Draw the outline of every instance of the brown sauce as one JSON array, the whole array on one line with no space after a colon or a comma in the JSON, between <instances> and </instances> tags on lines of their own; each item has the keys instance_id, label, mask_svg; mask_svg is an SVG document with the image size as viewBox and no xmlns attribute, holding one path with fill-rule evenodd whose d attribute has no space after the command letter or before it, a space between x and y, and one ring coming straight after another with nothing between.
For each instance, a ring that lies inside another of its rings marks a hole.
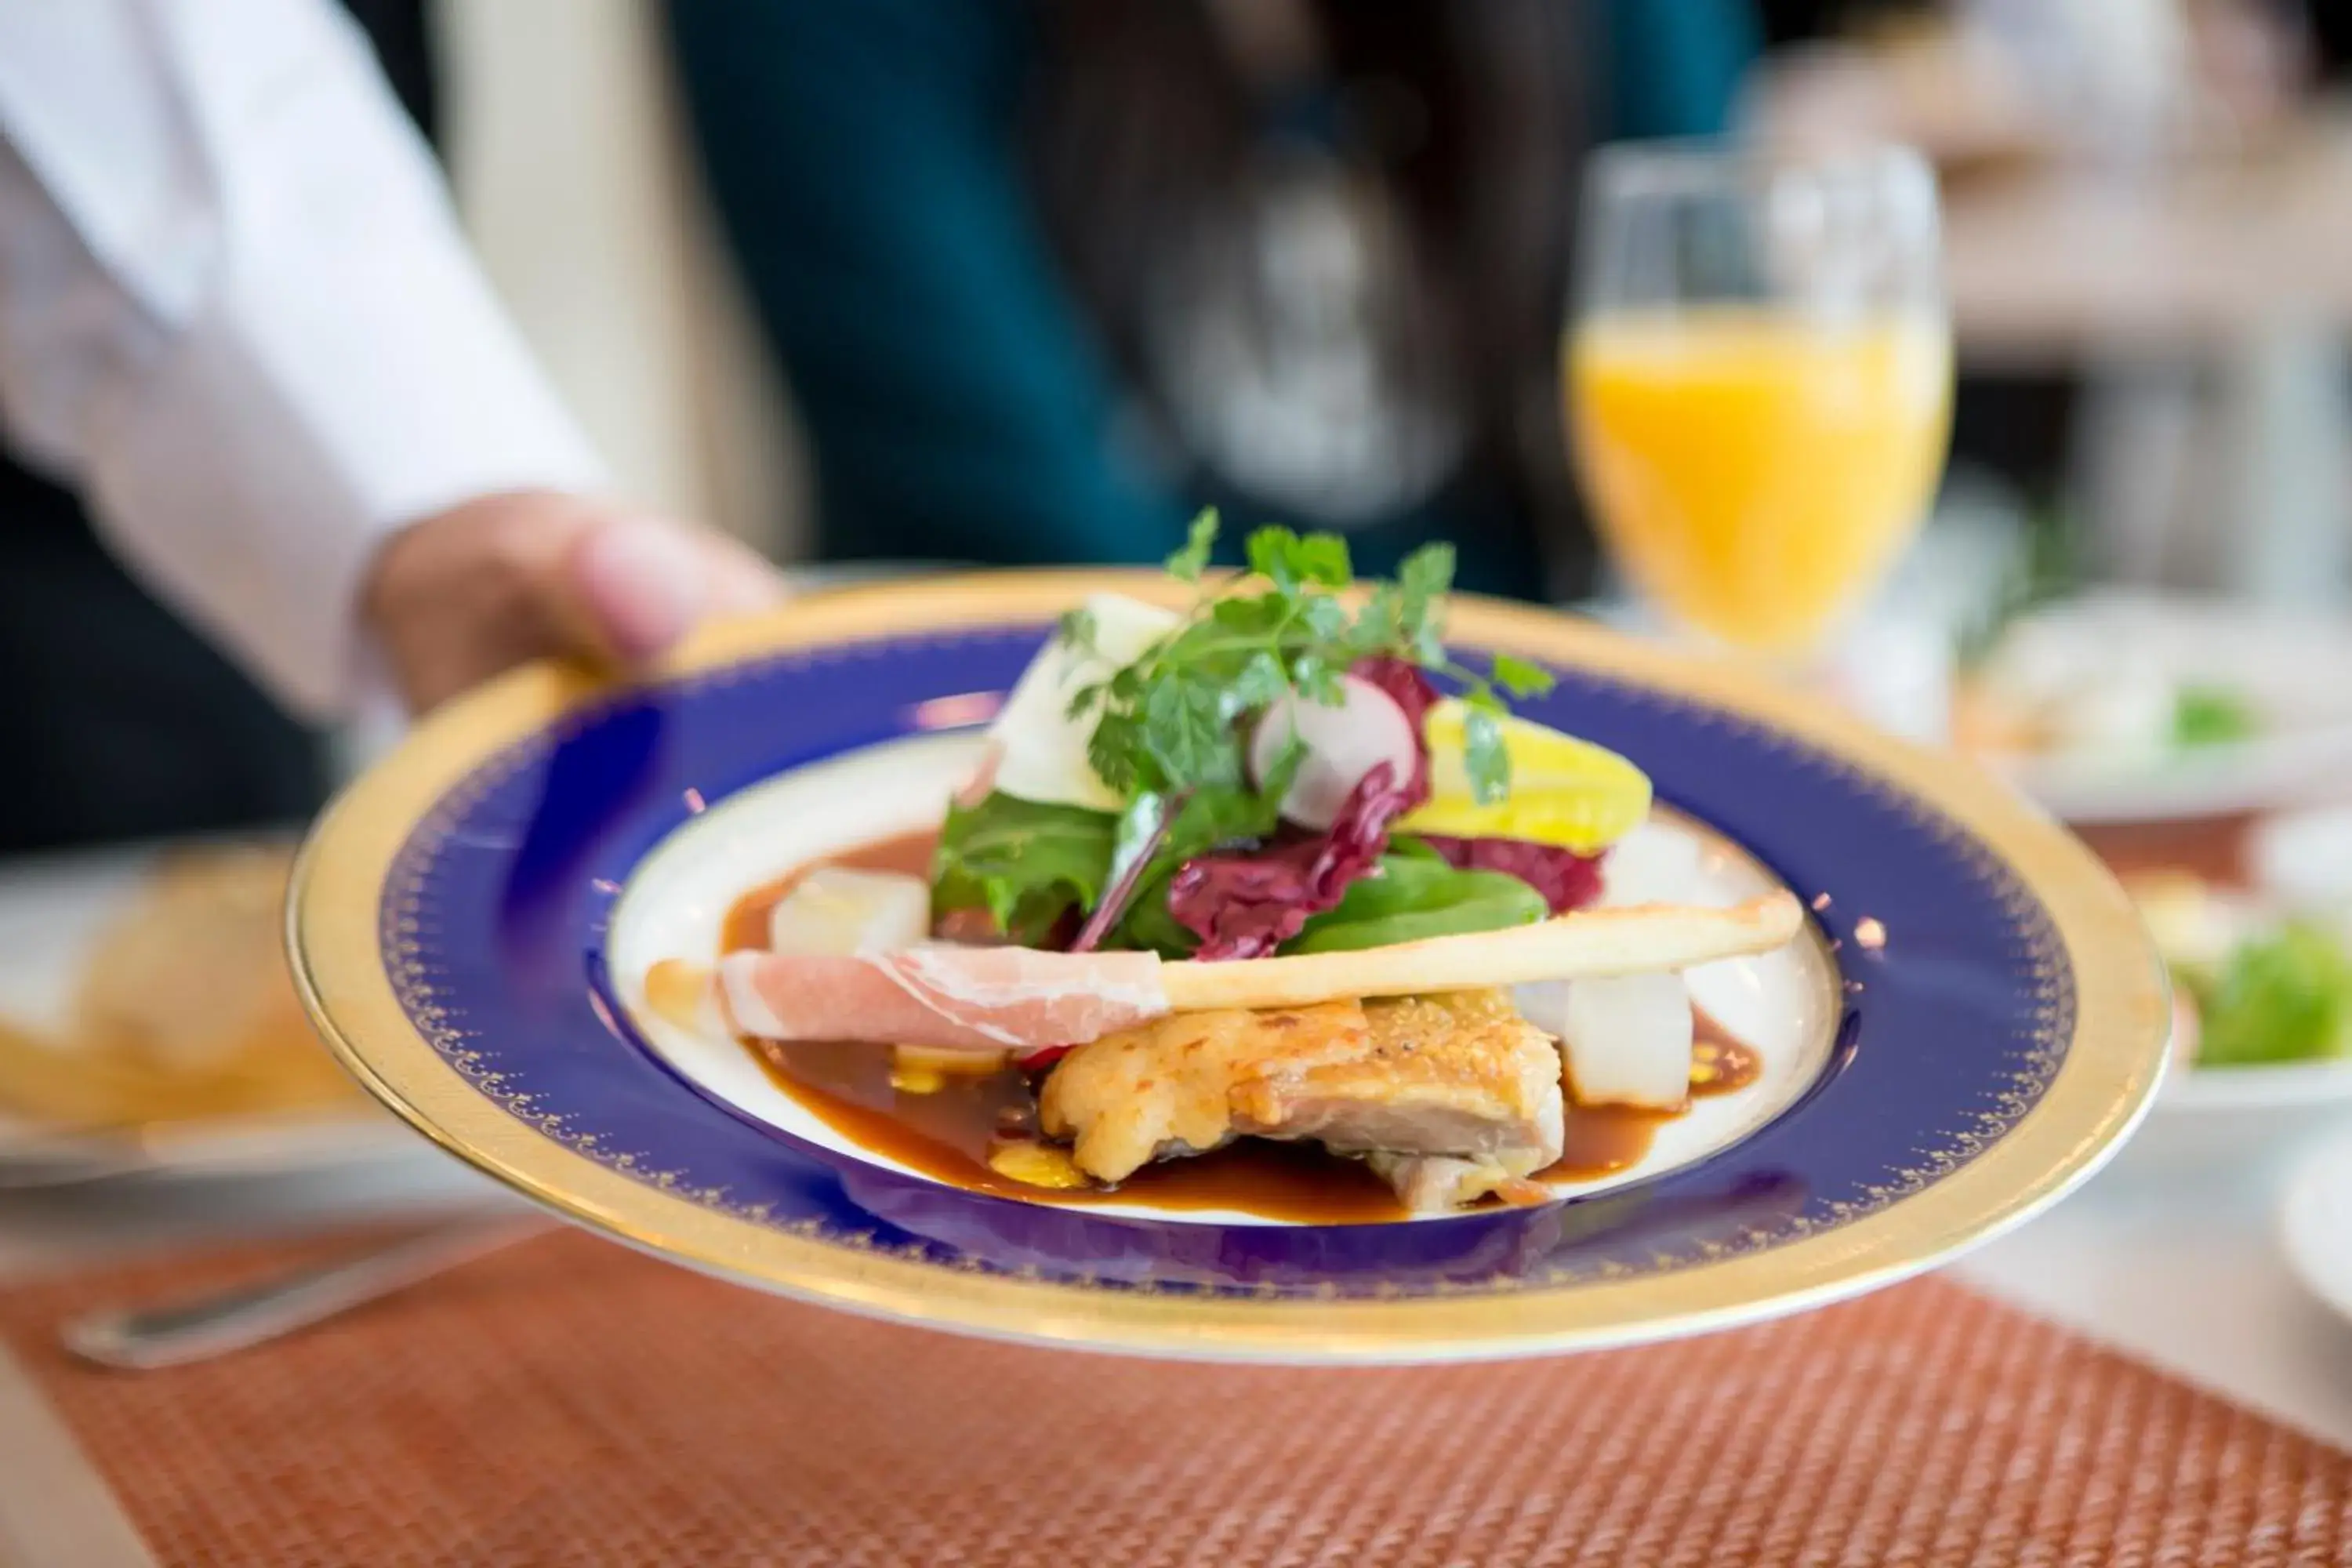
<instances>
[{"instance_id":1,"label":"brown sauce","mask_svg":"<svg viewBox=\"0 0 2352 1568\"><path fill-rule=\"evenodd\" d=\"M1591 1181L1639 1164L1650 1152L1659 1126L1676 1118L1675 1113L1622 1106L1582 1106L1570 1102L1567 1110L1562 1157L1538 1173L1538 1179Z\"/></svg>"},{"instance_id":2,"label":"brown sauce","mask_svg":"<svg viewBox=\"0 0 2352 1568\"><path fill-rule=\"evenodd\" d=\"M1546 1179L1590 1181L1629 1168L1648 1156L1659 1128L1680 1114L1621 1106L1581 1106L1570 1100L1561 1158L1538 1174ZM1761 1061L1754 1048L1732 1037L1721 1024L1702 1009L1695 1008L1691 1096L1695 1100L1728 1094L1751 1085L1761 1072Z\"/></svg>"},{"instance_id":3,"label":"brown sauce","mask_svg":"<svg viewBox=\"0 0 2352 1568\"><path fill-rule=\"evenodd\" d=\"M1008 1131L1034 1126L1034 1097L1026 1079L1015 1070L947 1079L934 1093L907 1093L893 1086L891 1053L868 1043L746 1042L773 1082L849 1142L948 1184L996 1196L1069 1205L1129 1203L1171 1211L1231 1211L1300 1224L1372 1223L1402 1219L1405 1212L1388 1185L1361 1163L1331 1154L1314 1145L1244 1139L1205 1155L1149 1165L1114 1190L1055 1191L1013 1181L986 1163L991 1146ZM1570 1101L1562 1157L1538 1175L1545 1179L1589 1181L1630 1168L1648 1155L1659 1128L1677 1114L1610 1106L1581 1107ZM1703 1011L1696 1011L1692 1096L1703 1098L1733 1092L1755 1081L1761 1065L1756 1052ZM722 924L721 952L765 948L770 913L810 867L749 890L731 906ZM919 831L857 847L822 863L855 868L926 874L937 836Z\"/></svg>"},{"instance_id":4,"label":"brown sauce","mask_svg":"<svg viewBox=\"0 0 2352 1568\"><path fill-rule=\"evenodd\" d=\"M1735 1092L1754 1083L1761 1072L1762 1063L1755 1048L1734 1037L1704 1009L1694 1008L1694 1047L1691 1090L1694 1099L1712 1098Z\"/></svg>"},{"instance_id":5,"label":"brown sauce","mask_svg":"<svg viewBox=\"0 0 2352 1568\"><path fill-rule=\"evenodd\" d=\"M905 1094L890 1086L888 1053L870 1044L754 1044L772 1081L851 1142L948 1184L993 1195L1068 1205L1131 1203L1173 1211L1228 1210L1303 1224L1367 1223L1402 1218L1403 1210L1389 1187L1366 1167L1310 1146L1244 1140L1202 1156L1149 1165L1116 1189L1058 1192L1006 1179L986 1163L987 1154L1005 1112L1027 1116L1033 1098L1024 1077L1009 1071L975 1079L952 1079L935 1094Z\"/></svg>"}]
</instances>

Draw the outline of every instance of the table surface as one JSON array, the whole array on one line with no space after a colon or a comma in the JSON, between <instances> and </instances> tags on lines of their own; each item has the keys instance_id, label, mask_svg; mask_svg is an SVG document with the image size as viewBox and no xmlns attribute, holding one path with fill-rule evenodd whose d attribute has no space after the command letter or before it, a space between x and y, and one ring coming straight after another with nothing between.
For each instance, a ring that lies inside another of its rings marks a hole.
<instances>
[{"instance_id":1,"label":"table surface","mask_svg":"<svg viewBox=\"0 0 2352 1568\"><path fill-rule=\"evenodd\" d=\"M2170 1177L2125 1163L2043 1215L1954 1266L1959 1278L2010 1302L2085 1332L2349 1450L2352 1447L2352 1326L2303 1291L2287 1268L2274 1237L2283 1163L2240 1170L2223 1181L2208 1173ZM67 1189L0 1194L0 1280L51 1272L139 1249L324 1227L512 1200L420 1142L416 1152L326 1174L177 1181L143 1177ZM143 863L135 850L0 865L0 1016L38 1020L56 1006L76 948Z\"/></svg>"},{"instance_id":2,"label":"table surface","mask_svg":"<svg viewBox=\"0 0 2352 1568\"><path fill-rule=\"evenodd\" d=\"M1963 354L1984 364L2063 365L2088 353L2172 352L2212 347L2266 331L2352 327L2352 109L2334 102L2305 111L2255 146L2148 159L2136 165L2056 157L1950 173L1944 189L1945 278Z\"/></svg>"},{"instance_id":3,"label":"table surface","mask_svg":"<svg viewBox=\"0 0 2352 1568\"><path fill-rule=\"evenodd\" d=\"M2352 140L2332 126L2330 134L2273 163L2252 167L2200 167L2133 179L2062 170L1954 188L1946 203L1946 276L1962 352L1978 363L2062 361L2089 351L2171 350L2229 342L2268 331L2344 332L2352 319Z\"/></svg>"}]
</instances>

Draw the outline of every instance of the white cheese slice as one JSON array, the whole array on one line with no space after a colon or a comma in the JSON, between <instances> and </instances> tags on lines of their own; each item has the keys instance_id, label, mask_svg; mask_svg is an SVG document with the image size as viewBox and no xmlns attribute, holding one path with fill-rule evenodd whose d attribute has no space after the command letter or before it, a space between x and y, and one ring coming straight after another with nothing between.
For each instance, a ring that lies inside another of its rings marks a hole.
<instances>
[{"instance_id":1,"label":"white cheese slice","mask_svg":"<svg viewBox=\"0 0 2352 1568\"><path fill-rule=\"evenodd\" d=\"M1125 803L1094 771L1086 755L1095 717L1074 721L1066 714L1070 700L1081 689L1104 679L1133 661L1179 620L1173 612L1119 595L1097 594L1084 604L1095 622L1094 649L1075 648L1056 637L1034 658L1008 698L989 732L1002 751L992 787L1024 800L1117 813Z\"/></svg>"}]
</instances>

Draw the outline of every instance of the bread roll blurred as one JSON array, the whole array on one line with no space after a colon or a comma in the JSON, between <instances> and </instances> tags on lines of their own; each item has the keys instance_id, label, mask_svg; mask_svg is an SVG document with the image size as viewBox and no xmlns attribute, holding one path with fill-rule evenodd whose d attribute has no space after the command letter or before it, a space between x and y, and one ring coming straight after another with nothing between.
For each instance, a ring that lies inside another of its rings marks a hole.
<instances>
[{"instance_id":1,"label":"bread roll blurred","mask_svg":"<svg viewBox=\"0 0 2352 1568\"><path fill-rule=\"evenodd\" d=\"M316 1039L295 994L282 944L283 903L293 851L283 847L208 846L173 850L163 859L135 899L99 935L79 984L67 1039L50 1042L0 1031L0 1105L40 1120L77 1127L121 1126L309 1108L356 1101L359 1093Z\"/></svg>"}]
</instances>

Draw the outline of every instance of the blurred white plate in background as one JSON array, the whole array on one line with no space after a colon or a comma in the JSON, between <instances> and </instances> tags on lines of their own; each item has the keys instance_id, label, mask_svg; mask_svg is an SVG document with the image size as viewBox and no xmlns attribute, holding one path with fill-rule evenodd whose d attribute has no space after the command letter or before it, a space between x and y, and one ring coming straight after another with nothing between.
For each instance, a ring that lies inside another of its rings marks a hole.
<instances>
[{"instance_id":1,"label":"blurred white plate in background","mask_svg":"<svg viewBox=\"0 0 2352 1568\"><path fill-rule=\"evenodd\" d=\"M124 1132L79 1133L0 1111L0 1190L56 1185L131 1173L179 1176L310 1173L394 1161L442 1163L444 1157L392 1119L356 1100L349 1108L310 1114L285 1113L224 1118ZM151 845L17 859L0 865L0 1020L18 1028L61 1032L87 952L108 920L134 896L159 851Z\"/></svg>"},{"instance_id":2,"label":"blurred white plate in background","mask_svg":"<svg viewBox=\"0 0 2352 1568\"><path fill-rule=\"evenodd\" d=\"M2345 1318L2352 1320L2352 1135L2331 1142L2299 1166L2289 1180L2280 1215L2280 1239L2291 1269L2314 1294Z\"/></svg>"},{"instance_id":3,"label":"blurred white plate in background","mask_svg":"<svg viewBox=\"0 0 2352 1568\"><path fill-rule=\"evenodd\" d=\"M2281 1159L2352 1125L2352 1060L2340 1059L2255 1066L2177 1069L2168 1074L2147 1120L2114 1162L2122 1175L2249 1168Z\"/></svg>"},{"instance_id":4,"label":"blurred white plate in background","mask_svg":"<svg viewBox=\"0 0 2352 1568\"><path fill-rule=\"evenodd\" d=\"M2053 814L2074 823L2113 823L2208 816L2346 796L2352 789L2352 620L2236 603L2105 591L2038 610L2010 629L1980 679L2000 692L2027 691L2069 704L2082 737L2069 750L1987 759ZM2224 692L2252 716L2255 729L2247 738L2188 746L2170 743L2169 719L2179 692Z\"/></svg>"},{"instance_id":5,"label":"blurred white plate in background","mask_svg":"<svg viewBox=\"0 0 2352 1568\"><path fill-rule=\"evenodd\" d=\"M2352 1128L2352 1057L2219 1065L2183 1064L2168 1075L2147 1121L2116 1163L2125 1170L2215 1170L2275 1162L2336 1131ZM2168 961L2218 965L2240 942L2261 936L2289 918L2335 931L2352 952L2352 807L2285 811L2257 822L2247 836L2244 856L2249 884L2244 889L2214 888L2199 882L2190 930L2182 931L2180 910L2141 906Z\"/></svg>"}]
</instances>

